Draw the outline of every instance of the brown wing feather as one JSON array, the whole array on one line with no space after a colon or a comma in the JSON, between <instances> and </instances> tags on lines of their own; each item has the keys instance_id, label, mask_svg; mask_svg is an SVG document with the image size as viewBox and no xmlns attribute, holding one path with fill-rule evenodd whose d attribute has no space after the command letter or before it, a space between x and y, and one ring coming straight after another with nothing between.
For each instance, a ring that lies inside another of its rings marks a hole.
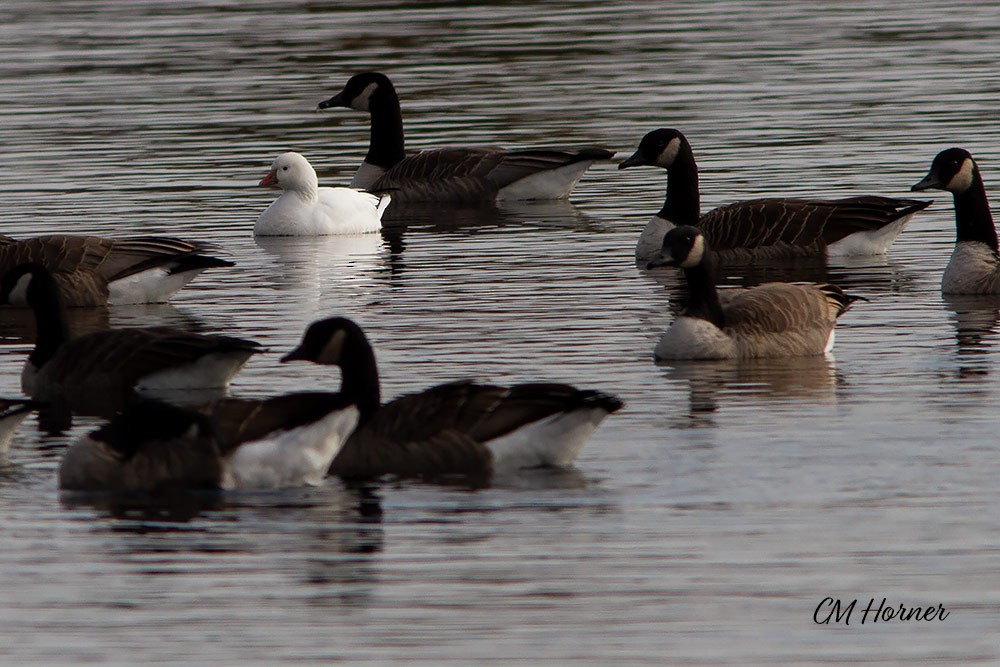
<instances>
[{"instance_id":1,"label":"brown wing feather","mask_svg":"<svg viewBox=\"0 0 1000 667\"><path fill-rule=\"evenodd\" d=\"M293 429L316 421L332 411L346 407L349 402L342 394L327 392L299 392L259 400L228 398L219 399L198 407L198 411L213 418L223 451L228 451L245 442L257 440L277 431Z\"/></svg>"},{"instance_id":2,"label":"brown wing feather","mask_svg":"<svg viewBox=\"0 0 1000 667\"><path fill-rule=\"evenodd\" d=\"M873 196L863 196L832 200L812 199L758 199L739 202L713 209L699 219L699 224L712 248L718 251L739 248L755 248L772 245L810 249L819 255L824 247L859 231L874 231L928 206L931 202Z\"/></svg>"},{"instance_id":3,"label":"brown wing feather","mask_svg":"<svg viewBox=\"0 0 1000 667\"><path fill-rule=\"evenodd\" d=\"M247 357L260 350L258 343L236 337L194 334L171 327L147 327L132 329L118 329L92 333L64 343L56 354L41 370L45 384L63 384L70 387L96 383L123 390L129 389L141 378L152 373L189 364L210 353L245 353Z\"/></svg>"},{"instance_id":4,"label":"brown wing feather","mask_svg":"<svg viewBox=\"0 0 1000 667\"><path fill-rule=\"evenodd\" d=\"M459 475L478 478L488 476L492 468L492 454L484 443L551 415L587 406L601 406L610 413L622 407L619 400L596 391L576 389L567 385L552 383L537 383L516 385L510 388L462 381L437 386L422 392L403 396L386 404L351 436L331 467L331 472L344 477L368 477L390 474L406 477Z\"/></svg>"},{"instance_id":5,"label":"brown wing feather","mask_svg":"<svg viewBox=\"0 0 1000 667\"><path fill-rule=\"evenodd\" d=\"M395 201L440 201L475 202L492 200L500 189L531 174L585 160L610 159L612 152L599 149L586 149L578 151L538 150L507 151L494 148L445 148L425 151L406 157L378 179L369 189L374 192L389 191Z\"/></svg>"},{"instance_id":6,"label":"brown wing feather","mask_svg":"<svg viewBox=\"0 0 1000 667\"><path fill-rule=\"evenodd\" d=\"M138 237L115 239L93 236L47 235L0 245L0 273L8 271L20 264L37 263L53 272L70 272L78 270L93 270L109 282L141 270L211 248L210 244L188 241L171 237Z\"/></svg>"},{"instance_id":7,"label":"brown wing feather","mask_svg":"<svg viewBox=\"0 0 1000 667\"><path fill-rule=\"evenodd\" d=\"M838 312L831 304L825 292L816 286L785 283L766 283L757 287L735 292L724 305L725 327L736 335L761 335L794 331L828 331L834 326Z\"/></svg>"}]
</instances>

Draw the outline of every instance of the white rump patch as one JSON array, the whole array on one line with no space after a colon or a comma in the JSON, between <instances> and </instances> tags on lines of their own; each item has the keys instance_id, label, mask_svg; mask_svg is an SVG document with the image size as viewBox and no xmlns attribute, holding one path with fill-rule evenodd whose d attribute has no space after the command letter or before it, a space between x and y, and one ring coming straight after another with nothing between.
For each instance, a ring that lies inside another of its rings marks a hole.
<instances>
[{"instance_id":1,"label":"white rump patch","mask_svg":"<svg viewBox=\"0 0 1000 667\"><path fill-rule=\"evenodd\" d=\"M227 459L221 483L223 489L274 489L304 485L319 485L326 475L328 468L357 424L360 411L353 405L328 414L316 422L295 429L272 432L267 438L242 444Z\"/></svg>"},{"instance_id":2,"label":"white rump patch","mask_svg":"<svg viewBox=\"0 0 1000 667\"><path fill-rule=\"evenodd\" d=\"M222 388L228 386L231 379L247 361L251 355L247 350L238 352L216 353L204 355L193 363L168 369L147 375L141 378L135 387L136 391L145 392L153 392L163 390L178 390L208 388Z\"/></svg>"},{"instance_id":3,"label":"white rump patch","mask_svg":"<svg viewBox=\"0 0 1000 667\"><path fill-rule=\"evenodd\" d=\"M573 462L589 437L608 413L602 408L585 408L566 413L559 413L517 429L510 433L485 443L494 455L494 471L500 473L521 468L545 466L568 466Z\"/></svg>"},{"instance_id":4,"label":"white rump patch","mask_svg":"<svg viewBox=\"0 0 1000 667\"><path fill-rule=\"evenodd\" d=\"M579 161L557 168L544 170L529 175L514 182L500 190L497 195L497 201L561 199L566 199L583 174L593 163L593 161Z\"/></svg>"},{"instance_id":5,"label":"white rump patch","mask_svg":"<svg viewBox=\"0 0 1000 667\"><path fill-rule=\"evenodd\" d=\"M169 272L169 266L158 266L122 278L109 283L108 288L109 292L108 301L109 305L124 305L166 302L177 292L202 272L206 268L198 268L171 274Z\"/></svg>"},{"instance_id":6,"label":"white rump patch","mask_svg":"<svg viewBox=\"0 0 1000 667\"><path fill-rule=\"evenodd\" d=\"M827 251L827 257L873 256L885 254L895 239L912 217L912 214L903 217L877 230L856 232L828 246Z\"/></svg>"}]
</instances>

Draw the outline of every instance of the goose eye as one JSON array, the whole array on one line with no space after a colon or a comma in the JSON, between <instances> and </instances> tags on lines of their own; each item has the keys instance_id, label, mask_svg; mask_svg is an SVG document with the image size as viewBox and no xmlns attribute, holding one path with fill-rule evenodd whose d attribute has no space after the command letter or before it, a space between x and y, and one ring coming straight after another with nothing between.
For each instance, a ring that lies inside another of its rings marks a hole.
<instances>
[{"instance_id":1,"label":"goose eye","mask_svg":"<svg viewBox=\"0 0 1000 667\"><path fill-rule=\"evenodd\" d=\"M282 169L283 171L287 171L289 167L287 166L283 166Z\"/></svg>"}]
</instances>

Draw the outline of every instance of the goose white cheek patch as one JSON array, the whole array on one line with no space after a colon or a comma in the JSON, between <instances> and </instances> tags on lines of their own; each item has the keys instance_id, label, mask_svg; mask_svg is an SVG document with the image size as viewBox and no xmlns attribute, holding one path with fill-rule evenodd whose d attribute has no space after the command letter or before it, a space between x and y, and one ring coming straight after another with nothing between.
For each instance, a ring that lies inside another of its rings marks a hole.
<instances>
[{"instance_id":1,"label":"goose white cheek patch","mask_svg":"<svg viewBox=\"0 0 1000 667\"><path fill-rule=\"evenodd\" d=\"M660 153L658 157L657 163L659 167L667 168L671 166L675 160L680 150L680 139L676 138L672 138Z\"/></svg>"},{"instance_id":2,"label":"goose white cheek patch","mask_svg":"<svg viewBox=\"0 0 1000 667\"><path fill-rule=\"evenodd\" d=\"M684 260L681 264L681 268L691 268L697 266L701 261L704 254L704 237L698 234L695 238L691 248Z\"/></svg>"},{"instance_id":3,"label":"goose white cheek patch","mask_svg":"<svg viewBox=\"0 0 1000 667\"><path fill-rule=\"evenodd\" d=\"M378 87L378 84L373 82L367 85L362 92L351 100L351 108L360 111L370 111L370 100L371 96Z\"/></svg>"},{"instance_id":4,"label":"goose white cheek patch","mask_svg":"<svg viewBox=\"0 0 1000 667\"><path fill-rule=\"evenodd\" d=\"M947 184L945 189L953 193L963 193L971 187L973 179L973 161L967 157L963 162L961 167L955 175Z\"/></svg>"}]
</instances>

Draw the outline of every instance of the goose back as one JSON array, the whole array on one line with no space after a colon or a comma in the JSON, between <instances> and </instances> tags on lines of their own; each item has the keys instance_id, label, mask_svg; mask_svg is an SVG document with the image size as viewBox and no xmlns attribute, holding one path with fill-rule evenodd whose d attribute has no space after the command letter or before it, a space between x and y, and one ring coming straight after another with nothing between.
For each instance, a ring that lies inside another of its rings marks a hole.
<instances>
[{"instance_id":1,"label":"goose back","mask_svg":"<svg viewBox=\"0 0 1000 667\"><path fill-rule=\"evenodd\" d=\"M708 243L697 228L681 225L665 235L663 254L650 265L668 264L683 267L690 297L690 304L661 338L655 349L655 357L663 359L743 359L819 355L832 349L836 321L857 298L830 284L767 283L751 288L725 290L723 299L715 288L714 261Z\"/></svg>"},{"instance_id":2,"label":"goose back","mask_svg":"<svg viewBox=\"0 0 1000 667\"><path fill-rule=\"evenodd\" d=\"M77 440L66 451L59 465L59 484L62 489L84 491L160 491L179 488L200 489L216 489L220 487L224 466L212 423L207 416L156 401L144 401L126 409L103 426Z\"/></svg>"},{"instance_id":3,"label":"goose back","mask_svg":"<svg viewBox=\"0 0 1000 667\"><path fill-rule=\"evenodd\" d=\"M318 108L345 107L370 113L371 125L369 150L351 185L377 192L390 192L398 202L437 201L472 203L506 199L510 200L555 199L567 197L584 172L597 160L610 159L614 152L598 148L568 151L538 149L508 151L497 148L448 148L424 151L413 155L406 155L401 111L398 94L387 76L378 72L365 72L351 77L340 93L318 104Z\"/></svg>"},{"instance_id":4,"label":"goose back","mask_svg":"<svg viewBox=\"0 0 1000 667\"><path fill-rule=\"evenodd\" d=\"M604 417L622 407L618 399L593 390L579 390L564 384L536 383L507 387L463 381L442 384L380 405L377 367L371 347L359 326L344 318L332 318L311 324L298 348L282 358L283 362L297 359L341 366L342 392L357 402L361 409L360 423L331 465L331 472L345 478L368 478L390 475L401 477L486 479L500 467L569 465L584 441ZM561 418L575 426L545 431L552 438L535 438L528 434L534 426ZM590 428L575 428L576 423L586 422Z\"/></svg>"},{"instance_id":5,"label":"goose back","mask_svg":"<svg viewBox=\"0 0 1000 667\"><path fill-rule=\"evenodd\" d=\"M689 141L677 130L664 128L647 133L635 153L620 164L619 169L641 166L657 166L667 170L667 192L663 207L644 229L637 244L636 255L638 259L647 260L659 253L665 234L674 227L683 225L698 226L720 261L734 262L816 256L883 255L911 217L933 202L868 195L837 199L763 198L736 202L716 208L701 216L697 165Z\"/></svg>"},{"instance_id":6,"label":"goose back","mask_svg":"<svg viewBox=\"0 0 1000 667\"><path fill-rule=\"evenodd\" d=\"M47 235L17 241L8 238L8 242L0 245L0 276L21 264L34 263L47 269L57 278L67 307L164 301L205 269L234 266L232 262L205 254L211 245L176 238L147 236L117 239L93 236Z\"/></svg>"}]
</instances>

